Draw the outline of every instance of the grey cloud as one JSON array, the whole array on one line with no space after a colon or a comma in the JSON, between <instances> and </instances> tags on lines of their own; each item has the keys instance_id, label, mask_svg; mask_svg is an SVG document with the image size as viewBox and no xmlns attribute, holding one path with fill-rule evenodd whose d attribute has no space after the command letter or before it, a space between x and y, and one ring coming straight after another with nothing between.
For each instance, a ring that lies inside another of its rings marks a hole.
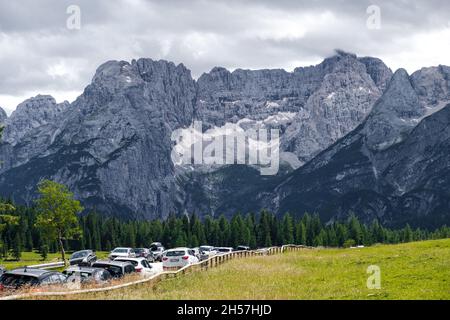
<instances>
[{"instance_id":1,"label":"grey cloud","mask_svg":"<svg viewBox=\"0 0 450 320\"><path fill-rule=\"evenodd\" d=\"M314 1L271 1L267 0L249 1L229 1L181 0L165 1L137 0L99 1L79 0L26 0L12 1L0 0L0 95L22 96L28 92L69 91L81 91L89 82L97 66L107 60L129 60L133 58L146 57L169 60L185 64L196 77L216 66L231 68L290 68L296 63L317 63L338 48L364 55L380 56L394 62L393 68L400 67L405 62L398 58L399 53L412 49L415 44L410 41L415 35L442 30L449 27L450 2L444 0L424 1L346 1L342 0ZM366 8L372 4L380 5L382 17L382 30L367 30L366 25ZM82 27L80 31L66 29L66 7L74 4L80 6L82 15ZM421 61L414 62L417 67L428 64L426 52Z\"/></svg>"}]
</instances>

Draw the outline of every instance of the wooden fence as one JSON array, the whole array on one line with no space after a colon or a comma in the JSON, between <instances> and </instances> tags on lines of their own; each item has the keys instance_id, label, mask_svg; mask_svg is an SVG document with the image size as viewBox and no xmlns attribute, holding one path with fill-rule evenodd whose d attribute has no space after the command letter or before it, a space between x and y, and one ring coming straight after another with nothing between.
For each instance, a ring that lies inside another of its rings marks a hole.
<instances>
[{"instance_id":1,"label":"wooden fence","mask_svg":"<svg viewBox=\"0 0 450 320\"><path fill-rule=\"evenodd\" d=\"M99 288L64 291L44 292L38 292L1 297L0 300L11 300L26 299L34 297L64 296L100 292L104 292L114 290L145 283L152 285L164 280L164 279L177 277L191 272L202 271L213 268L233 259L239 259L257 256L266 256L279 254L286 252L298 251L304 249L309 249L313 248L299 245L284 245L280 247L273 247L249 251L236 251L224 254L215 255L207 259L194 264L191 264L174 271L164 271L147 278L140 280L112 286Z\"/></svg>"}]
</instances>

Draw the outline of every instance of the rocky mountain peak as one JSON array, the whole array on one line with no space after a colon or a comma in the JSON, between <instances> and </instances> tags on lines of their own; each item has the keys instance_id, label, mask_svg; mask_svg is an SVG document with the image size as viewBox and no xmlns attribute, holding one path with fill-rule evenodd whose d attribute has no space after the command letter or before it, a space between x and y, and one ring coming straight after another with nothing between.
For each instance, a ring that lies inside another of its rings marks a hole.
<instances>
[{"instance_id":1,"label":"rocky mountain peak","mask_svg":"<svg viewBox=\"0 0 450 320\"><path fill-rule=\"evenodd\" d=\"M28 134L32 130L51 122L60 114L68 108L70 104L66 101L62 103L57 104L55 99L51 96L47 95L38 95L26 100L17 106L16 110L12 113L10 117L5 120L5 127L3 141L7 142L11 144L15 144L19 142L21 138Z\"/></svg>"},{"instance_id":2,"label":"rocky mountain peak","mask_svg":"<svg viewBox=\"0 0 450 320\"><path fill-rule=\"evenodd\" d=\"M174 63L163 60L156 61L148 58L137 59L130 62L124 61L109 61L101 65L97 70L92 81L92 85L103 87L116 90L143 84L145 82L158 86L161 82L165 81L165 84L172 84L172 81L184 79L184 81L193 81L190 72L183 64L175 65Z\"/></svg>"},{"instance_id":3,"label":"rocky mountain peak","mask_svg":"<svg viewBox=\"0 0 450 320\"><path fill-rule=\"evenodd\" d=\"M408 73L405 69L399 69L394 74L384 94L384 99L374 107L374 113L388 113L395 112L398 117L409 117L420 116L423 110L418 105L418 95L414 89Z\"/></svg>"},{"instance_id":4,"label":"rocky mountain peak","mask_svg":"<svg viewBox=\"0 0 450 320\"><path fill-rule=\"evenodd\" d=\"M425 113L425 109L420 105L419 98L411 83L408 73L403 69L399 69L394 74L383 96L378 100L373 109L366 122L364 131L366 136L368 148L375 150L382 150L402 141L405 134L415 127Z\"/></svg>"},{"instance_id":5,"label":"rocky mountain peak","mask_svg":"<svg viewBox=\"0 0 450 320\"><path fill-rule=\"evenodd\" d=\"M445 105L450 102L450 67L444 66L439 66L435 67L423 68L422 69L412 74L411 78L414 88L420 97L422 104L429 108L441 108Z\"/></svg>"},{"instance_id":6,"label":"rocky mountain peak","mask_svg":"<svg viewBox=\"0 0 450 320\"><path fill-rule=\"evenodd\" d=\"M215 67L208 73L204 73L199 77L198 82L199 86L203 88L209 88L213 89L212 87L213 85L215 90L231 90L231 81L232 76L231 72L226 69L222 67Z\"/></svg>"},{"instance_id":7,"label":"rocky mountain peak","mask_svg":"<svg viewBox=\"0 0 450 320\"><path fill-rule=\"evenodd\" d=\"M98 67L91 83L107 83L119 80L121 79L121 77L131 76L133 73L131 70L131 66L128 62L124 61L118 61L112 60L105 63Z\"/></svg>"},{"instance_id":8,"label":"rocky mountain peak","mask_svg":"<svg viewBox=\"0 0 450 320\"><path fill-rule=\"evenodd\" d=\"M381 91L385 91L391 79L392 75L392 70L386 66L386 65L381 59L370 57L363 57L357 59L363 63L366 67L367 72Z\"/></svg>"},{"instance_id":9,"label":"rocky mountain peak","mask_svg":"<svg viewBox=\"0 0 450 320\"><path fill-rule=\"evenodd\" d=\"M144 81L151 87L157 90L164 91L171 87L173 88L178 86L191 87L196 84L191 75L191 71L182 64L175 65L175 63L164 60L160 60L156 61L148 58L143 58L141 59L132 61L131 68Z\"/></svg>"},{"instance_id":10,"label":"rocky mountain peak","mask_svg":"<svg viewBox=\"0 0 450 320\"><path fill-rule=\"evenodd\" d=\"M337 55L329 58L315 68L316 80L322 78L314 92L309 96L302 112L297 115L291 126L287 128L286 133L282 140L282 144L287 150L296 154L301 162L307 162L319 152L323 150L354 129L362 122L372 109L373 105L381 96L383 92L377 85L364 64L355 55L339 51ZM311 72L309 69L304 71Z\"/></svg>"}]
</instances>

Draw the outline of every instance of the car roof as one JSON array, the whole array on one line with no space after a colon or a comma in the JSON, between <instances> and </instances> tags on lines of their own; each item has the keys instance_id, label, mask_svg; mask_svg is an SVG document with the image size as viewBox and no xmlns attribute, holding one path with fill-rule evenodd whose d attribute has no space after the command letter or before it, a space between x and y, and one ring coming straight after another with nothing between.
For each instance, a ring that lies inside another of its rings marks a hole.
<instances>
[{"instance_id":1,"label":"car roof","mask_svg":"<svg viewBox=\"0 0 450 320\"><path fill-rule=\"evenodd\" d=\"M130 264L130 262L125 262L112 260L99 260L95 262L94 261L93 266L96 265L100 264L103 265L109 265L122 266L120 267Z\"/></svg>"},{"instance_id":2,"label":"car roof","mask_svg":"<svg viewBox=\"0 0 450 320\"><path fill-rule=\"evenodd\" d=\"M85 250L81 250L73 252L73 254L81 252L93 252L93 250L87 249Z\"/></svg>"},{"instance_id":3,"label":"car roof","mask_svg":"<svg viewBox=\"0 0 450 320\"><path fill-rule=\"evenodd\" d=\"M19 275L36 277L40 277L46 274L57 273L53 271L44 270L42 269L32 268L17 268L6 272L5 274Z\"/></svg>"},{"instance_id":4,"label":"car roof","mask_svg":"<svg viewBox=\"0 0 450 320\"><path fill-rule=\"evenodd\" d=\"M96 271L97 270L103 270L102 268L88 267L72 266L68 268L64 271L73 272L71 271L78 272L76 271L83 272L91 272L91 273Z\"/></svg>"},{"instance_id":5,"label":"car roof","mask_svg":"<svg viewBox=\"0 0 450 320\"><path fill-rule=\"evenodd\" d=\"M116 258L112 261L138 261L147 260L147 259L142 257L134 258L123 257L119 257L117 258Z\"/></svg>"},{"instance_id":6,"label":"car roof","mask_svg":"<svg viewBox=\"0 0 450 320\"><path fill-rule=\"evenodd\" d=\"M169 249L166 251L176 251L187 250L191 250L190 248L184 247L180 247L176 248Z\"/></svg>"}]
</instances>

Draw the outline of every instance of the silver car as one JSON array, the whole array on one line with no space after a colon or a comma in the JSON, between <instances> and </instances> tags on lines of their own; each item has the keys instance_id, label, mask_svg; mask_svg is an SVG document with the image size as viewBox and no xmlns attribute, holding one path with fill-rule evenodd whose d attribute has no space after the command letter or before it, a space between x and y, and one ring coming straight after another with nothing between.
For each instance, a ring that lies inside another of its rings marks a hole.
<instances>
[{"instance_id":1,"label":"silver car","mask_svg":"<svg viewBox=\"0 0 450 320\"><path fill-rule=\"evenodd\" d=\"M165 249L163 245L159 242L155 242L150 245L150 250L152 254L155 261L162 261L163 254L165 251Z\"/></svg>"},{"instance_id":2,"label":"silver car","mask_svg":"<svg viewBox=\"0 0 450 320\"><path fill-rule=\"evenodd\" d=\"M217 252L213 246L204 245L199 247L200 256L200 260L202 261L207 259L217 254Z\"/></svg>"},{"instance_id":3,"label":"silver car","mask_svg":"<svg viewBox=\"0 0 450 320\"><path fill-rule=\"evenodd\" d=\"M71 266L62 273L67 276L67 282L69 283L73 282L88 283L103 283L113 278L110 272L102 268L83 267L75 266Z\"/></svg>"},{"instance_id":4,"label":"silver car","mask_svg":"<svg viewBox=\"0 0 450 320\"><path fill-rule=\"evenodd\" d=\"M132 248L122 247L117 247L119 248L115 248L109 255L109 259L114 260L115 258L122 257L132 258L136 257L134 250Z\"/></svg>"}]
</instances>

